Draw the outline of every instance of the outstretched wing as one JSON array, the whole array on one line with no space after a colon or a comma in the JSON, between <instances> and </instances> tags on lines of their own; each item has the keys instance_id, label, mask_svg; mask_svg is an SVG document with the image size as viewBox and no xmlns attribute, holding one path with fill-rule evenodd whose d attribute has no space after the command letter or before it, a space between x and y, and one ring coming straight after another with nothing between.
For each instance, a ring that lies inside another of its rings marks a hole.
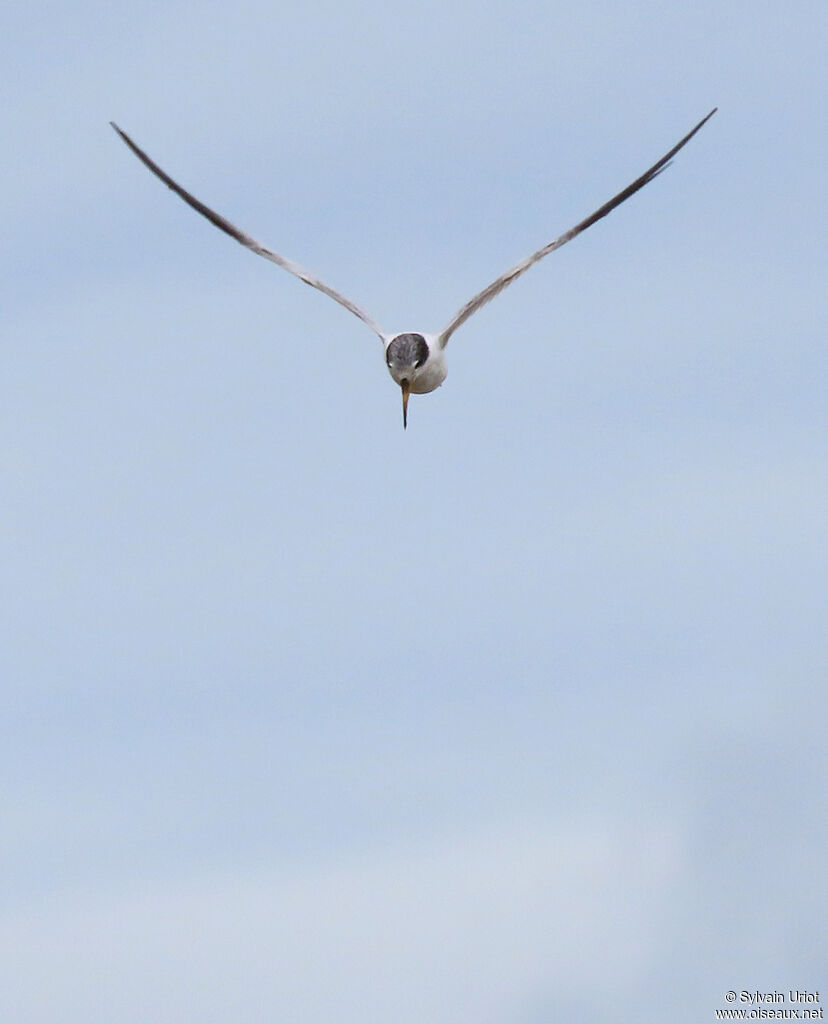
<instances>
[{"instance_id":1,"label":"outstretched wing","mask_svg":"<svg viewBox=\"0 0 828 1024\"><path fill-rule=\"evenodd\" d=\"M145 165L153 173L188 204L212 223L251 251L275 263L308 284L329 296L364 322L384 341L384 333L367 313L350 300L297 265L262 245L194 197L172 179L123 131L113 122L109 122L126 144Z\"/></svg>"},{"instance_id":2,"label":"outstretched wing","mask_svg":"<svg viewBox=\"0 0 828 1024\"><path fill-rule=\"evenodd\" d=\"M605 216L651 181L667 167L670 161L678 152L716 112L716 107L703 119L663 157L630 185L581 222L510 269L477 294L461 308L438 337L441 347L445 347L451 335L475 312L545 256L562 246Z\"/></svg>"}]
</instances>

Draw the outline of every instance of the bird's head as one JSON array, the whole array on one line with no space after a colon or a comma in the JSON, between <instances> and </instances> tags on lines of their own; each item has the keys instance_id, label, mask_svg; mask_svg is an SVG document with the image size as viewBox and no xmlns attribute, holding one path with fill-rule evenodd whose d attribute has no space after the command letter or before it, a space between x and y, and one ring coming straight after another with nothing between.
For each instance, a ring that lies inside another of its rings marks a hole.
<instances>
[{"instance_id":1,"label":"bird's head","mask_svg":"<svg viewBox=\"0 0 828 1024\"><path fill-rule=\"evenodd\" d=\"M431 390L431 387L417 387L418 379L423 377L430 354L430 347L424 336L418 333L402 333L395 336L388 342L385 353L387 366L392 377L402 390L404 427L407 425L407 414L408 398L411 391Z\"/></svg>"}]
</instances>

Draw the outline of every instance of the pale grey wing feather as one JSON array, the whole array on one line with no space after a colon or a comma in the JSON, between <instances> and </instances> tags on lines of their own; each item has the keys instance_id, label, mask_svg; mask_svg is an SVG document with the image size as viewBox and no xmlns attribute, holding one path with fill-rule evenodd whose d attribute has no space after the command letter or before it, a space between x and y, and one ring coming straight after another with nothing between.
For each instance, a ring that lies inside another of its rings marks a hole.
<instances>
[{"instance_id":1,"label":"pale grey wing feather","mask_svg":"<svg viewBox=\"0 0 828 1024\"><path fill-rule=\"evenodd\" d=\"M262 245L190 194L165 173L132 139L113 122L109 122L126 144L145 165L153 173L188 204L212 223L251 251L275 263L309 285L326 294L355 315L374 331L384 341L384 333L368 314L350 300L297 265Z\"/></svg>"},{"instance_id":2,"label":"pale grey wing feather","mask_svg":"<svg viewBox=\"0 0 828 1024\"><path fill-rule=\"evenodd\" d=\"M461 308L438 337L441 347L445 347L451 335L475 312L498 294L533 265L550 253L562 246L605 216L651 181L666 168L671 160L678 152L716 112L716 107L703 119L663 157L630 185L577 225L520 262L506 272L477 294Z\"/></svg>"}]
</instances>

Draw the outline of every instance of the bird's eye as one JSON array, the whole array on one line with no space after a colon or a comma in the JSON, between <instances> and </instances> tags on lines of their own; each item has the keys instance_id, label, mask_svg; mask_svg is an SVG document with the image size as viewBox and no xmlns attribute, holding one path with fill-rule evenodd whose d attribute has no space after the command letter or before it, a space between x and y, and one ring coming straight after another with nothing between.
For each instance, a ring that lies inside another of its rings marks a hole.
<instances>
[{"instance_id":1,"label":"bird's eye","mask_svg":"<svg viewBox=\"0 0 828 1024\"><path fill-rule=\"evenodd\" d=\"M427 354L426 356L422 356L417 359L414 365L418 369L423 366L427 359Z\"/></svg>"}]
</instances>

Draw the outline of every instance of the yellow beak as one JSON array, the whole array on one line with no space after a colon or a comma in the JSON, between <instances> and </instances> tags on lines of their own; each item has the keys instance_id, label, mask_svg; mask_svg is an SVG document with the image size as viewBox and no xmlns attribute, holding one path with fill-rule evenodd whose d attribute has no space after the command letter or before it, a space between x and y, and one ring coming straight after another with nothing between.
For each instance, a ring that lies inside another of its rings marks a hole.
<instances>
[{"instance_id":1,"label":"yellow beak","mask_svg":"<svg viewBox=\"0 0 828 1024\"><path fill-rule=\"evenodd\" d=\"M403 414L404 430L407 426L407 411L410 392L410 386L407 380L401 384L403 408Z\"/></svg>"}]
</instances>

